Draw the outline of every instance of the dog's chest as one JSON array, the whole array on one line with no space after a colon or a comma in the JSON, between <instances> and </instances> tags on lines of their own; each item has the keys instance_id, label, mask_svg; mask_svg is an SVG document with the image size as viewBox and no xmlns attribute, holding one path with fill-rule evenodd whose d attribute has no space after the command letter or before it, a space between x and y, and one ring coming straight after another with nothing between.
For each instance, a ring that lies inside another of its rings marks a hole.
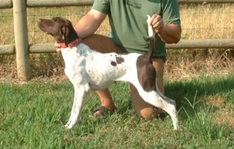
<instances>
[{"instance_id":1,"label":"dog's chest","mask_svg":"<svg viewBox=\"0 0 234 149\"><path fill-rule=\"evenodd\" d=\"M77 79L78 79L78 75L81 79L81 75L85 68L85 59L83 55L82 57L82 54L77 52L77 48L75 47L71 49L69 48L62 49L62 54L65 64L65 70L64 68L65 73L70 80L71 82L75 82L72 80Z\"/></svg>"}]
</instances>

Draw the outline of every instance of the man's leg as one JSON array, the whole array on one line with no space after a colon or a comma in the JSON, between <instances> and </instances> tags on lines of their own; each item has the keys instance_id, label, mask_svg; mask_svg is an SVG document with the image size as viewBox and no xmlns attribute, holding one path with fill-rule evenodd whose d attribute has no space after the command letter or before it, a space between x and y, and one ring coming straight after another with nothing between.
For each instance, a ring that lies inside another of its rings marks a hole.
<instances>
[{"instance_id":1,"label":"man's leg","mask_svg":"<svg viewBox=\"0 0 234 149\"><path fill-rule=\"evenodd\" d=\"M87 45L92 49L98 51L102 53L107 53L111 52L122 53L120 49L118 47L113 41L111 38L105 36L94 34L94 35L87 37L83 39L83 43L84 43ZM103 89L105 90L100 90L96 91L97 95L100 97L101 105L102 106L106 108L111 112L113 112L116 108L115 104L113 103L111 95L108 89ZM103 114L103 112L101 109L95 111L94 116L99 116Z\"/></svg>"},{"instance_id":2,"label":"man's leg","mask_svg":"<svg viewBox=\"0 0 234 149\"><path fill-rule=\"evenodd\" d=\"M143 100L138 93L138 92L134 86L132 85L130 85L131 95L132 105L135 111L143 118L149 120L153 119L154 117L159 115L162 111L163 110L154 107L148 103ZM156 58L154 59L153 60L153 64L157 72L157 84L160 91L164 94L163 75L164 71L164 60L160 58Z\"/></svg>"}]
</instances>

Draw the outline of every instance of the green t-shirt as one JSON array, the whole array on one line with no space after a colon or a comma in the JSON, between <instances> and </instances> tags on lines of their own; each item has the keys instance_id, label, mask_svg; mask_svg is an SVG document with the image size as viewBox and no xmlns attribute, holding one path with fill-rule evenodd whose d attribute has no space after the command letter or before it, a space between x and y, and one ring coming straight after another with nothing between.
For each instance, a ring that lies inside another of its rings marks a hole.
<instances>
[{"instance_id":1,"label":"green t-shirt","mask_svg":"<svg viewBox=\"0 0 234 149\"><path fill-rule=\"evenodd\" d=\"M146 21L147 19L147 15L160 14L165 24L170 24L172 23L180 26L180 19L179 8L177 0L95 0L92 8L108 15L111 28L111 35L118 46L123 50L129 52L134 52L144 54L146 54L149 48L148 41L147 29L147 25ZM165 43L161 40L157 34L155 36L155 44L154 57L160 57L165 58L166 54Z\"/></svg>"}]
</instances>

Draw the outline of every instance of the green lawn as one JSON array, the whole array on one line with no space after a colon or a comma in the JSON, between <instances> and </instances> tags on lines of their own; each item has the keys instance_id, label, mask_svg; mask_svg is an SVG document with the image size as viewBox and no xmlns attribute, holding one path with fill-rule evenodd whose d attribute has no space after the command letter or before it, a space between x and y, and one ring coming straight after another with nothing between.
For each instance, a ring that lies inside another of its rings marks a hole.
<instances>
[{"instance_id":1,"label":"green lawn","mask_svg":"<svg viewBox=\"0 0 234 149\"><path fill-rule=\"evenodd\" d=\"M133 149L144 148L151 149L160 148L171 149L175 148L196 149L196 148L203 149L209 148L228 149L234 148L234 86L234 74L207 77L203 76L197 78L191 78L190 80L166 81L166 96L176 99L180 125L180 130L176 131L173 130L171 120L167 115L149 122L139 118L133 110L129 101L128 85L125 83L116 83L111 86L111 91L118 109L114 114L106 116L102 118L93 118L92 111L99 103L98 98L92 91L86 98L79 122L70 130L66 130L64 126L69 117L73 98L73 86L67 81L59 83L54 83L49 81L38 83L33 82L22 85L15 85L8 83L0 83L0 147L6 149L23 149L27 148L54 149L72 148L81 149L95 148L99 149L103 148L124 149L128 148Z\"/></svg>"}]
</instances>

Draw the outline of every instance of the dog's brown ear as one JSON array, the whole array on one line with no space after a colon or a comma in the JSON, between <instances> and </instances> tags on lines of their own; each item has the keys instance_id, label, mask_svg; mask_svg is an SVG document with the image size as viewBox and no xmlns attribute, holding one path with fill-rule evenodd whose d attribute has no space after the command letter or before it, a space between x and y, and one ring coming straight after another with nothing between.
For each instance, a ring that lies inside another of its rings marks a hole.
<instances>
[{"instance_id":1,"label":"dog's brown ear","mask_svg":"<svg viewBox=\"0 0 234 149\"><path fill-rule=\"evenodd\" d=\"M68 35L69 33L69 30L67 26L65 25L63 25L61 30L64 37L64 41L66 45L67 47L69 43Z\"/></svg>"}]
</instances>

